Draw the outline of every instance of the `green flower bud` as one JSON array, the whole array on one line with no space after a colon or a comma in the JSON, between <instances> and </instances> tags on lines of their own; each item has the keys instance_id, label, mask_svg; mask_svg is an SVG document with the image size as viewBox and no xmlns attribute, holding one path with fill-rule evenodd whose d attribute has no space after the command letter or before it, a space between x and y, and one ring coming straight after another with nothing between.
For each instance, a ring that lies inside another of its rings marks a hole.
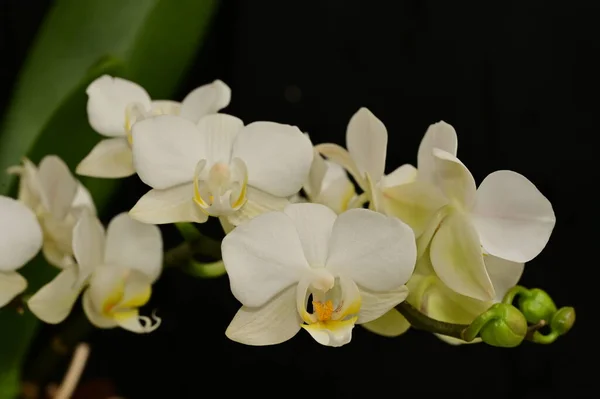
<instances>
[{"instance_id":1,"label":"green flower bud","mask_svg":"<svg viewBox=\"0 0 600 399\"><path fill-rule=\"evenodd\" d=\"M559 335L563 335L567 333L572 327L575 321L575 312L574 308L570 307L563 307L558 310L554 315L550 323L551 330Z\"/></svg>"},{"instance_id":2,"label":"green flower bud","mask_svg":"<svg viewBox=\"0 0 600 399\"><path fill-rule=\"evenodd\" d=\"M527 292L520 295L518 301L519 308L529 324L537 324L543 320L547 323L551 323L550 322L557 310L556 306L550 296L545 291L535 288L527 291Z\"/></svg>"},{"instance_id":3,"label":"green flower bud","mask_svg":"<svg viewBox=\"0 0 600 399\"><path fill-rule=\"evenodd\" d=\"M497 303L492 306L483 316L487 313L488 321L483 325L479 331L479 335L485 343L493 346L502 347L516 347L523 341L527 333L527 321L522 313L512 305L503 303Z\"/></svg>"}]
</instances>

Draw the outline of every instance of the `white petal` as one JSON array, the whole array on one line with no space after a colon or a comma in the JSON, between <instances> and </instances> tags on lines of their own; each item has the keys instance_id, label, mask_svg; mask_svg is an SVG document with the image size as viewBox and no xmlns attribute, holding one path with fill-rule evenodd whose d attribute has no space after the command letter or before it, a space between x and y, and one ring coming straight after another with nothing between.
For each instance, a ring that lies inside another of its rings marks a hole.
<instances>
[{"instance_id":1,"label":"white petal","mask_svg":"<svg viewBox=\"0 0 600 399\"><path fill-rule=\"evenodd\" d=\"M324 190L322 190L321 195L314 202L320 203L326 205L338 214L350 209L352 201L356 196L355 188L353 184L346 175L344 175L334 181L330 182Z\"/></svg>"},{"instance_id":2,"label":"white petal","mask_svg":"<svg viewBox=\"0 0 600 399\"><path fill-rule=\"evenodd\" d=\"M352 330L355 324L355 318L343 321L336 321L324 323L305 324L301 326L320 344L333 347L340 347L350 342L352 337Z\"/></svg>"},{"instance_id":3,"label":"white petal","mask_svg":"<svg viewBox=\"0 0 600 399\"><path fill-rule=\"evenodd\" d=\"M364 209L352 209L340 215L335 221L329 246L329 252L326 269L348 277L361 287L378 292L397 289L407 282L413 271L416 260L416 247L414 235L411 228L399 220L385 215Z\"/></svg>"},{"instance_id":4,"label":"white petal","mask_svg":"<svg viewBox=\"0 0 600 399\"><path fill-rule=\"evenodd\" d=\"M470 324L475 318L488 309L492 304L492 302L481 301L460 295L445 286L441 281L438 280L426 289L423 296L420 310L432 318L443 322L459 324ZM440 336L444 341L453 344L467 343L461 340ZM478 339L471 343L481 342Z\"/></svg>"},{"instance_id":5,"label":"white petal","mask_svg":"<svg viewBox=\"0 0 600 399\"><path fill-rule=\"evenodd\" d=\"M295 336L301 328L302 321L300 318L296 308L295 298L296 294L296 286L291 286L277 295L264 305L258 308L254 308L244 307L240 308L229 325L225 333L228 338L236 342L248 345L258 346L279 344L288 340Z\"/></svg>"},{"instance_id":6,"label":"white petal","mask_svg":"<svg viewBox=\"0 0 600 399\"><path fill-rule=\"evenodd\" d=\"M441 224L431 243L430 250L431 261L434 269L441 280L451 289L460 294L484 301L490 300L495 297L494 289L485 268L481 248L477 234L470 222L464 215L457 212L453 212L447 216Z\"/></svg>"},{"instance_id":7,"label":"white petal","mask_svg":"<svg viewBox=\"0 0 600 399\"><path fill-rule=\"evenodd\" d=\"M150 109L150 98L147 92L140 86L135 83L120 78L103 75L90 84L86 91L88 96L87 109L89 122L93 129L97 132L107 136L118 136L125 135L125 113L127 105L131 103L139 103L145 109Z\"/></svg>"},{"instance_id":8,"label":"white petal","mask_svg":"<svg viewBox=\"0 0 600 399\"><path fill-rule=\"evenodd\" d=\"M382 187L391 187L400 185L410 183L416 180L417 174L417 169L412 165L408 164L404 164L399 167L389 174L384 176L382 180Z\"/></svg>"},{"instance_id":9,"label":"white petal","mask_svg":"<svg viewBox=\"0 0 600 399\"><path fill-rule=\"evenodd\" d=\"M441 189L448 199L457 201L463 208L468 209L474 205L476 193L476 185L473 177L470 172L463 163L450 153L438 149L434 149L435 162L434 177L434 184Z\"/></svg>"},{"instance_id":10,"label":"white petal","mask_svg":"<svg viewBox=\"0 0 600 399\"><path fill-rule=\"evenodd\" d=\"M401 335L409 329L411 325L396 309L391 309L386 313L377 319L361 325L368 330L376 334L387 337L396 337Z\"/></svg>"},{"instance_id":11,"label":"white petal","mask_svg":"<svg viewBox=\"0 0 600 399\"><path fill-rule=\"evenodd\" d=\"M158 189L170 188L193 180L194 171L198 162L206 157L204 136L199 131L194 123L181 117L169 115L163 115L146 119L136 123L132 126L133 146L132 144L134 166L142 181L152 187Z\"/></svg>"},{"instance_id":12,"label":"white petal","mask_svg":"<svg viewBox=\"0 0 600 399\"><path fill-rule=\"evenodd\" d=\"M417 259L421 259L430 245L433 237L436 232L448 213L452 211L449 207L443 207L435 213L421 235L417 239Z\"/></svg>"},{"instance_id":13,"label":"white petal","mask_svg":"<svg viewBox=\"0 0 600 399\"><path fill-rule=\"evenodd\" d=\"M20 177L19 181L18 200L26 205L31 209L38 209L38 207L43 206L47 209L47 202L42 193L43 189L39 179L37 166L28 159L23 157L22 161L22 165L10 167L7 172L10 174L16 174Z\"/></svg>"},{"instance_id":14,"label":"white petal","mask_svg":"<svg viewBox=\"0 0 600 399\"><path fill-rule=\"evenodd\" d=\"M162 319L153 315L152 318L145 316L140 316L138 310L127 312L127 317L121 317L116 319L119 326L122 328L135 333L149 333L157 329L162 323Z\"/></svg>"},{"instance_id":15,"label":"white petal","mask_svg":"<svg viewBox=\"0 0 600 399\"><path fill-rule=\"evenodd\" d=\"M327 143L314 146L316 150L330 161L343 167L354 179L360 187L364 190L366 184L364 176L347 150L336 144Z\"/></svg>"},{"instance_id":16,"label":"white petal","mask_svg":"<svg viewBox=\"0 0 600 399\"><path fill-rule=\"evenodd\" d=\"M155 281L161 273L163 257L163 244L161 234L159 228L154 225L142 223L134 220L126 213L121 213L113 218L108 226L106 236L105 263L121 267L138 270L150 278L150 280Z\"/></svg>"},{"instance_id":17,"label":"white petal","mask_svg":"<svg viewBox=\"0 0 600 399\"><path fill-rule=\"evenodd\" d=\"M322 188L326 189L336 182L342 180L350 182L348 175L345 169L339 165L333 162L328 160L324 160L324 162L326 169L322 182ZM319 154L319 158L324 159L320 156Z\"/></svg>"},{"instance_id":18,"label":"white petal","mask_svg":"<svg viewBox=\"0 0 600 399\"><path fill-rule=\"evenodd\" d=\"M152 100L151 103L151 109L153 114L158 115L180 115L181 107L181 103L176 101L168 100Z\"/></svg>"},{"instance_id":19,"label":"white petal","mask_svg":"<svg viewBox=\"0 0 600 399\"><path fill-rule=\"evenodd\" d=\"M379 318L395 307L397 305L405 300L410 290L404 285L394 290L377 293L361 288L360 287L361 303L361 307L358 317L357 324L367 323Z\"/></svg>"},{"instance_id":20,"label":"white petal","mask_svg":"<svg viewBox=\"0 0 600 399\"><path fill-rule=\"evenodd\" d=\"M260 307L284 289L300 281L303 275L310 270L304 255L301 243L295 226L291 218L282 212L270 212L261 215L237 227L222 240L222 256L230 281L232 293L244 306L253 307Z\"/></svg>"},{"instance_id":21,"label":"white petal","mask_svg":"<svg viewBox=\"0 0 600 399\"><path fill-rule=\"evenodd\" d=\"M552 205L528 179L517 173L506 170L495 172L487 176L477 190L477 200L473 210L474 222L480 236L481 242L486 251L493 255L516 262L528 262L537 256L546 245L555 225L556 220Z\"/></svg>"},{"instance_id":22,"label":"white petal","mask_svg":"<svg viewBox=\"0 0 600 399\"><path fill-rule=\"evenodd\" d=\"M230 104L231 96L231 89L225 83L220 80L216 80L211 83L201 86L190 92L184 99L181 104L181 108L180 115L192 121L197 122L203 116L210 114L216 113Z\"/></svg>"},{"instance_id":23,"label":"white petal","mask_svg":"<svg viewBox=\"0 0 600 399\"><path fill-rule=\"evenodd\" d=\"M126 138L117 137L115 138L101 140L91 151L78 165L75 172L80 175L102 178L121 178L130 176L135 174L132 152Z\"/></svg>"},{"instance_id":24,"label":"white petal","mask_svg":"<svg viewBox=\"0 0 600 399\"><path fill-rule=\"evenodd\" d=\"M321 190L324 184L324 180L327 172L328 172L328 165L323 157L314 149L313 155L313 159L309 173L307 181L304 186L304 190L309 197L316 198L320 195ZM335 165L339 168L343 170L340 166L331 162L332 165Z\"/></svg>"},{"instance_id":25,"label":"white petal","mask_svg":"<svg viewBox=\"0 0 600 399\"><path fill-rule=\"evenodd\" d=\"M362 176L366 173L370 175L374 182L379 182L384 175L388 137L387 130L384 124L368 109L363 107L358 110L351 118L348 125L346 135L346 144L348 151L358 167Z\"/></svg>"},{"instance_id":26,"label":"white petal","mask_svg":"<svg viewBox=\"0 0 600 399\"><path fill-rule=\"evenodd\" d=\"M315 151L312 165L307 184L305 184L304 189L311 202L319 203L328 206L338 214L348 209L349 203L356 194L354 186L343 167L329 160L324 160L319 153Z\"/></svg>"},{"instance_id":27,"label":"white petal","mask_svg":"<svg viewBox=\"0 0 600 399\"><path fill-rule=\"evenodd\" d=\"M48 263L61 269L62 269L75 263L71 255L70 250L68 254L53 240L45 240L43 244L42 251L44 257Z\"/></svg>"},{"instance_id":28,"label":"white petal","mask_svg":"<svg viewBox=\"0 0 600 399\"><path fill-rule=\"evenodd\" d=\"M0 308L4 306L14 299L18 295L24 291L27 287L27 281L19 273L10 271L0 271Z\"/></svg>"},{"instance_id":29,"label":"white petal","mask_svg":"<svg viewBox=\"0 0 600 399\"><path fill-rule=\"evenodd\" d=\"M72 265L59 273L56 277L41 288L28 301L28 306L34 315L46 323L56 324L61 322L66 319L83 288L84 283L80 282L76 265Z\"/></svg>"},{"instance_id":30,"label":"white petal","mask_svg":"<svg viewBox=\"0 0 600 399\"><path fill-rule=\"evenodd\" d=\"M492 255L485 255L484 260L487 272L494 287L497 302L501 302L507 291L518 284L524 269L524 263L518 263L499 258Z\"/></svg>"},{"instance_id":31,"label":"white petal","mask_svg":"<svg viewBox=\"0 0 600 399\"><path fill-rule=\"evenodd\" d=\"M74 177L67 166L62 159L55 155L51 155L43 158L38 166L38 176L46 203L47 208L56 219L63 219L67 214L71 207L79 186L79 182Z\"/></svg>"},{"instance_id":32,"label":"white petal","mask_svg":"<svg viewBox=\"0 0 600 399\"><path fill-rule=\"evenodd\" d=\"M106 317L101 314L99 310L97 310L92 302L90 291L89 289L84 292L82 299L82 303L84 311L90 322L95 326L99 328L104 328L104 329L117 327L118 323L114 320Z\"/></svg>"},{"instance_id":33,"label":"white petal","mask_svg":"<svg viewBox=\"0 0 600 399\"><path fill-rule=\"evenodd\" d=\"M198 129L203 136L205 141L206 157L209 166L215 163L222 163L229 164L230 160L234 141L239 132L243 127L243 123L240 119L230 115L224 114L215 114L202 117L198 123Z\"/></svg>"},{"instance_id":34,"label":"white petal","mask_svg":"<svg viewBox=\"0 0 600 399\"><path fill-rule=\"evenodd\" d=\"M449 202L446 199L436 187L426 182L418 181L393 187L383 188L383 200L385 213L398 218L409 225L413 230L416 237L420 236L428 226L437 212Z\"/></svg>"},{"instance_id":35,"label":"white petal","mask_svg":"<svg viewBox=\"0 0 600 399\"><path fill-rule=\"evenodd\" d=\"M129 213L132 218L144 223L157 224L162 224L184 222L189 222L204 223L208 219L208 215L200 210L193 200L193 185L189 183L162 190L155 189L151 190L141 197Z\"/></svg>"},{"instance_id":36,"label":"white petal","mask_svg":"<svg viewBox=\"0 0 600 399\"><path fill-rule=\"evenodd\" d=\"M379 184L373 179L371 177L369 173L366 173L365 176L366 185L365 190L369 204L369 209L372 210L383 213L384 211L384 198Z\"/></svg>"},{"instance_id":37,"label":"white petal","mask_svg":"<svg viewBox=\"0 0 600 399\"><path fill-rule=\"evenodd\" d=\"M313 157L313 149L310 139L296 127L272 122L255 122L244 127L238 136L234 144L232 157L239 157L245 162L248 170L248 184L263 191L279 197L288 197L296 193L300 190L307 179Z\"/></svg>"},{"instance_id":38,"label":"white petal","mask_svg":"<svg viewBox=\"0 0 600 399\"><path fill-rule=\"evenodd\" d=\"M236 226L232 224L227 217L225 217L221 216L220 218L219 216L219 221L222 227L225 234L229 234L235 227Z\"/></svg>"},{"instance_id":39,"label":"white petal","mask_svg":"<svg viewBox=\"0 0 600 399\"><path fill-rule=\"evenodd\" d=\"M92 214L96 214L97 212L93 199L88 189L84 185L79 182L77 191L74 199L72 205L73 208L78 208L77 211L83 208L89 210Z\"/></svg>"},{"instance_id":40,"label":"white petal","mask_svg":"<svg viewBox=\"0 0 600 399\"><path fill-rule=\"evenodd\" d=\"M0 196L0 272L12 271L21 267L32 259L42 247L42 231L35 215L32 211L23 204L11 198Z\"/></svg>"},{"instance_id":41,"label":"white petal","mask_svg":"<svg viewBox=\"0 0 600 399\"><path fill-rule=\"evenodd\" d=\"M333 226L337 216L333 211L324 205L318 204L305 203L303 204L291 204L285 207L284 211L292 220L297 231L304 253L306 259L311 267L324 267L328 253L328 246Z\"/></svg>"},{"instance_id":42,"label":"white petal","mask_svg":"<svg viewBox=\"0 0 600 399\"><path fill-rule=\"evenodd\" d=\"M83 212L80 217L73 230L73 253L83 275L91 273L96 267L104 262L105 242L106 241L104 228L99 220L89 212Z\"/></svg>"},{"instance_id":43,"label":"white petal","mask_svg":"<svg viewBox=\"0 0 600 399\"><path fill-rule=\"evenodd\" d=\"M448 152L455 157L457 153L457 136L453 127L443 121L441 121L429 126L419 146L417 160L418 176L419 180L434 182L435 162L433 150L435 148Z\"/></svg>"},{"instance_id":44,"label":"white petal","mask_svg":"<svg viewBox=\"0 0 600 399\"><path fill-rule=\"evenodd\" d=\"M290 202L287 198L277 197L252 187L247 187L247 200L240 210L227 217L229 223L235 226L246 222L264 213L272 211L282 211Z\"/></svg>"}]
</instances>

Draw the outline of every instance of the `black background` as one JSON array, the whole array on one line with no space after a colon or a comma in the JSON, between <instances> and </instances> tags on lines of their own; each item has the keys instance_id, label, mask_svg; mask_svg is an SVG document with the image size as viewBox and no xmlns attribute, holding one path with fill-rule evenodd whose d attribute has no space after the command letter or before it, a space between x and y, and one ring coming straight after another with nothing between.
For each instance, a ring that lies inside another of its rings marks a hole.
<instances>
[{"instance_id":1,"label":"black background","mask_svg":"<svg viewBox=\"0 0 600 399\"><path fill-rule=\"evenodd\" d=\"M577 310L577 324L569 334L548 347L525 343L516 349L498 349L481 344L452 347L427 334L411 330L401 338L385 339L355 327L352 344L340 348L323 348L302 332L285 344L260 349L229 342L223 332L239 306L228 290L227 276L211 281L194 279L174 270L166 271L156 287L151 306L159 308L164 325L154 333L142 337L122 330L97 331L91 338L93 352L83 381L104 377L113 380L119 394L127 398L193 398L222 396L291 397L313 395L328 397L386 396L399 398L408 395L481 397L542 398L587 397L596 395L598 341L593 338L597 303L597 242L593 233L598 225L597 156L600 30L598 1L462 1L398 0L244 1L223 1L209 36L174 100L180 99L193 88L219 77L234 91L231 104L225 111L246 121L269 120L297 125L316 142L344 143L346 122L359 107L366 106L386 124L389 134L387 172L407 161L415 165L418 145L428 125L442 119L454 125L459 135L459 156L479 182L493 170L512 169L528 177L552 201L558 222L547 248L526 267L522 284L546 289L559 305L574 305ZM0 108L4 110L17 74L49 2L0 0ZM147 188L134 177L127 181L125 196L114 211L128 210ZM47 326L41 333L42 340L55 330Z\"/></svg>"}]
</instances>

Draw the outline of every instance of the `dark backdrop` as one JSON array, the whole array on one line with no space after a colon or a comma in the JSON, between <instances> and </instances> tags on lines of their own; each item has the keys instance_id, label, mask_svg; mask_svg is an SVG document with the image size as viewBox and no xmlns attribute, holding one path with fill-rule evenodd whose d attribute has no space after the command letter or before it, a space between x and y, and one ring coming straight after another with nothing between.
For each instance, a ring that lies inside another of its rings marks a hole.
<instances>
[{"instance_id":1,"label":"dark backdrop","mask_svg":"<svg viewBox=\"0 0 600 399\"><path fill-rule=\"evenodd\" d=\"M409 0L233 1L223 1L208 38L175 99L179 99L195 87L219 77L231 86L234 98L226 111L246 121L267 120L299 125L316 142L332 141L343 145L347 121L360 106L367 106L386 124L389 134L388 171L405 162L415 163L418 144L428 125L442 119L455 126L459 136L459 156L479 182L491 171L509 168L527 176L553 202L558 222L546 250L526 267L523 285L547 289L559 305L575 305L578 321L570 334L548 347L525 343L516 349L498 349L482 345L448 346L431 335L413 331L398 339L381 338L356 327L352 343L342 348L322 348L303 332L286 344L264 348L247 347L228 341L223 332L239 306L228 290L227 277L209 281L192 279L175 270L166 271L157 285L151 306L160 308L164 325L151 335L139 336L121 330L99 331L92 336L92 355L84 380L110 379L125 398L193 398L222 396L291 397L311 395L330 397L386 396L399 397L414 394L437 396L536 398L588 397L597 374L598 344L592 337L598 262L594 232L598 222L597 170L598 98L599 8L596 1L519 0L498 2ZM5 106L17 72L48 3L0 0L1 106ZM115 211L127 210L146 189L135 177L127 181L125 197ZM53 330L49 326L42 333L46 339Z\"/></svg>"}]
</instances>

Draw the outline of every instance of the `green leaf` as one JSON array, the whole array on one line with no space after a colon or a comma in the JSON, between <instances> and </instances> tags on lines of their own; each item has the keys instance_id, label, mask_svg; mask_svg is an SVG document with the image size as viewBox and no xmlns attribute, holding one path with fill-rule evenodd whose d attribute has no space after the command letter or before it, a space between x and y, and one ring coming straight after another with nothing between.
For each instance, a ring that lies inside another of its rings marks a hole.
<instances>
[{"instance_id":1,"label":"green leaf","mask_svg":"<svg viewBox=\"0 0 600 399\"><path fill-rule=\"evenodd\" d=\"M85 89L92 80L105 73L120 76L137 82L146 88L153 98L162 99L172 96L194 57L217 4L217 0L57 0L47 15L22 71L11 103L0 131L0 171L18 163L25 154L37 163L45 154L56 154L62 157L72 169L102 137L92 131L87 122ZM0 399L16 398L19 388L20 370L30 342L39 324L29 312L21 316L5 308L0 315ZM81 178L92 194L101 213L119 185L119 181L98 179ZM31 293L47 282L56 272L39 257L23 269L23 273L28 279ZM4 173L0 173L0 194L5 195L14 189L14 179Z\"/></svg>"}]
</instances>

